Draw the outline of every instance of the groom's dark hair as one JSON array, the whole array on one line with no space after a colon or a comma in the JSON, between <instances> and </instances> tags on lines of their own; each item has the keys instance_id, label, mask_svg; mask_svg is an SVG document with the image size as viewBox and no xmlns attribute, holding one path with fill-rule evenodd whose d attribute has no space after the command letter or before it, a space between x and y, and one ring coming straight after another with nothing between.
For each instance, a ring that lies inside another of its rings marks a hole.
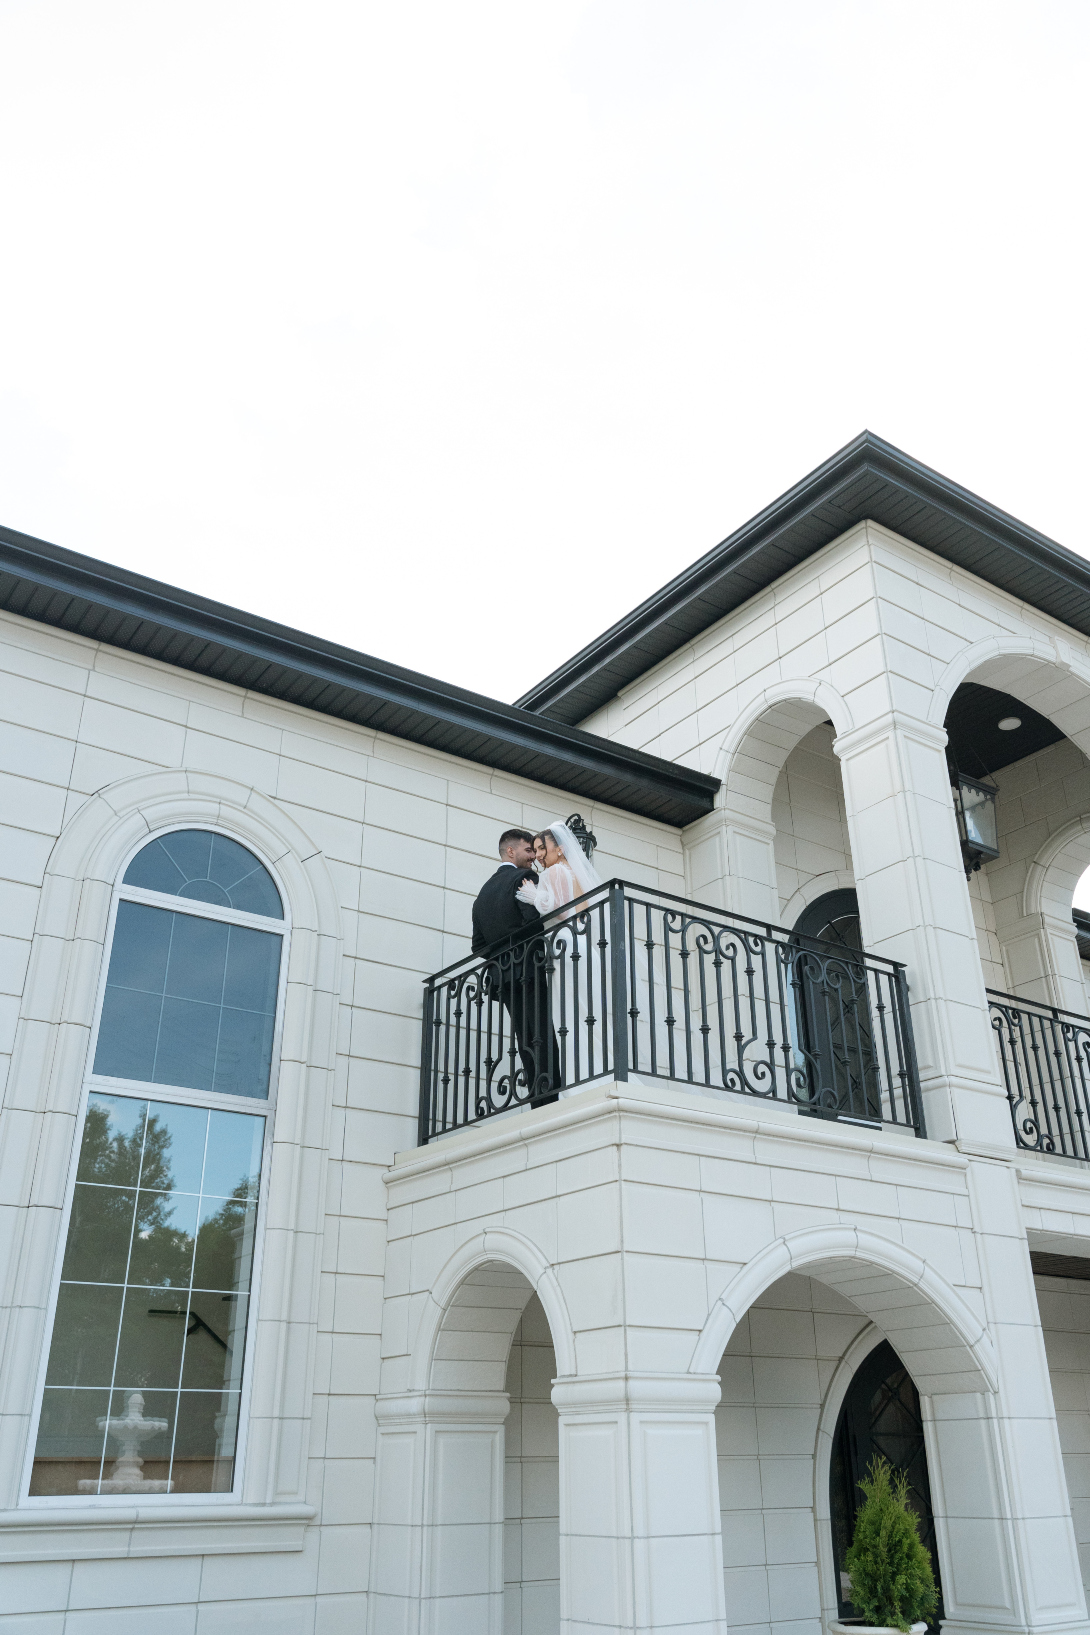
<instances>
[{"instance_id":1,"label":"groom's dark hair","mask_svg":"<svg viewBox=\"0 0 1090 1635\"><path fill-rule=\"evenodd\" d=\"M501 858L507 845L514 840L532 841L533 837L528 830L517 828L511 828L501 834L498 844L498 853Z\"/></svg>"}]
</instances>

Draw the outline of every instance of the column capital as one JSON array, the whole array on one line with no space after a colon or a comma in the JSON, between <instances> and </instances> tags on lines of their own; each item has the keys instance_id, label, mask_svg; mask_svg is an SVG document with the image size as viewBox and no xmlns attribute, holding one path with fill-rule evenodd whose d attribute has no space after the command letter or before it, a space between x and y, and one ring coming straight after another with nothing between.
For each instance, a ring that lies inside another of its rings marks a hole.
<instances>
[{"instance_id":1,"label":"column capital","mask_svg":"<svg viewBox=\"0 0 1090 1635\"><path fill-rule=\"evenodd\" d=\"M613 1412L704 1414L712 1412L720 1400L721 1390L718 1375L688 1374L618 1373L560 1378L553 1383L552 1401L561 1414Z\"/></svg>"},{"instance_id":2,"label":"column capital","mask_svg":"<svg viewBox=\"0 0 1090 1635\"><path fill-rule=\"evenodd\" d=\"M375 1405L375 1417L380 1424L394 1426L407 1423L440 1422L444 1424L499 1425L507 1418L511 1398L504 1392L417 1391L378 1396Z\"/></svg>"},{"instance_id":3,"label":"column capital","mask_svg":"<svg viewBox=\"0 0 1090 1635\"><path fill-rule=\"evenodd\" d=\"M834 751L843 760L869 748L875 743L896 733L900 733L936 749L945 749L948 739L945 728L899 711L891 711L836 737L833 742Z\"/></svg>"}]
</instances>

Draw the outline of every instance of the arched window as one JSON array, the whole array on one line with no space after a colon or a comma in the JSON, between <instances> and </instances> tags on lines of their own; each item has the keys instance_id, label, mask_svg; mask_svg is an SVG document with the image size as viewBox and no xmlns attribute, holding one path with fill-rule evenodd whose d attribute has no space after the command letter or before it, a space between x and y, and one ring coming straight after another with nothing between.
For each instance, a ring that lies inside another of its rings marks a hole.
<instances>
[{"instance_id":1,"label":"arched window","mask_svg":"<svg viewBox=\"0 0 1090 1635\"><path fill-rule=\"evenodd\" d=\"M793 966L797 1046L812 1085L813 1104L800 1110L811 1116L879 1123L883 1120L880 1080L873 1039L871 982L862 959L862 940L857 897L853 888L845 888L824 894L806 908L792 929L798 949Z\"/></svg>"},{"instance_id":2,"label":"arched window","mask_svg":"<svg viewBox=\"0 0 1090 1635\"><path fill-rule=\"evenodd\" d=\"M921 1539L930 1552L940 1604L930 1627L936 1631L942 1618L941 1586L919 1394L901 1360L888 1342L883 1341L862 1361L848 1389L836 1426L830 1472L830 1504L839 1618L855 1616L845 1558L853 1537L856 1513L865 1498L858 1485L876 1455L885 1458L894 1470L907 1476L909 1502L918 1519Z\"/></svg>"},{"instance_id":3,"label":"arched window","mask_svg":"<svg viewBox=\"0 0 1090 1635\"><path fill-rule=\"evenodd\" d=\"M30 1486L31 1496L105 1496L231 1492L236 1478L262 1164L274 1075L286 928L282 900L269 870L240 843L212 831L183 828L148 841L133 858L118 889L85 1100L85 1113L57 1297Z\"/></svg>"}]
</instances>

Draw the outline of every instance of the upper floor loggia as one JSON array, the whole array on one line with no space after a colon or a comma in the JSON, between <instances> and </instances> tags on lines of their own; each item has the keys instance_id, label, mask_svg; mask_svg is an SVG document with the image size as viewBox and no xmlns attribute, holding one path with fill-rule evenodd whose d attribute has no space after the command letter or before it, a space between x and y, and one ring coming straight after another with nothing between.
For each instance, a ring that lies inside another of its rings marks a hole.
<instances>
[{"instance_id":1,"label":"upper floor loggia","mask_svg":"<svg viewBox=\"0 0 1090 1635\"><path fill-rule=\"evenodd\" d=\"M718 780L713 810L684 824L685 901L633 883L610 885L497 962L462 961L426 985L420 1139L602 1077L666 1079L704 1094L757 1098L807 1114L899 1129L989 1150L1019 1148L1078 1161L1090 1158L1090 1001L1071 902L1090 856L1090 564L866 433L521 698L521 708ZM536 1055L511 1032L510 1016L521 1004L520 1032L538 1039Z\"/></svg>"}]
</instances>

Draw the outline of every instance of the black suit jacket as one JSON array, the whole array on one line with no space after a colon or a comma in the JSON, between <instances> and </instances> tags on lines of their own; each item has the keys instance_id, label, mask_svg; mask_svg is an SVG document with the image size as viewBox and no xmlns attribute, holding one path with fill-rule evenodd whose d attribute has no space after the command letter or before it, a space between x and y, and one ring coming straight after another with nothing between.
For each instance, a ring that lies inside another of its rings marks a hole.
<instances>
[{"instance_id":1,"label":"black suit jacket","mask_svg":"<svg viewBox=\"0 0 1090 1635\"><path fill-rule=\"evenodd\" d=\"M504 864L484 884L474 902L472 913L472 952L482 954L491 946L524 929L541 919L536 907L516 901L515 894L524 880L537 880L533 870Z\"/></svg>"}]
</instances>

